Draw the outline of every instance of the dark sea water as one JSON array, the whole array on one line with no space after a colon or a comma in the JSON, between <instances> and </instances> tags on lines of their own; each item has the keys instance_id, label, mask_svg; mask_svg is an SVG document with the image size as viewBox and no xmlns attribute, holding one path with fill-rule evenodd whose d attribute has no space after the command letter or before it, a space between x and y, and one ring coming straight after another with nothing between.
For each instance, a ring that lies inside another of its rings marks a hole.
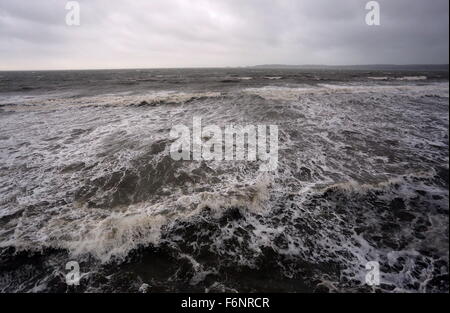
<instances>
[{"instance_id":1,"label":"dark sea water","mask_svg":"<svg viewBox=\"0 0 450 313\"><path fill-rule=\"evenodd\" d=\"M448 71L412 71L272 69L185 69L31 72L0 72L0 291L19 292L175 292L185 291L206 292L308 292L319 291L342 292L449 292L448 190L449 186L449 90ZM192 125L192 116L201 116L207 125L279 125L278 169L274 172L258 172L258 161L175 161L169 156L171 126L178 124ZM381 285L372 287L365 284L366 264L369 260L380 263ZM66 264L77 260L83 275L79 286L66 286Z\"/></svg>"}]
</instances>

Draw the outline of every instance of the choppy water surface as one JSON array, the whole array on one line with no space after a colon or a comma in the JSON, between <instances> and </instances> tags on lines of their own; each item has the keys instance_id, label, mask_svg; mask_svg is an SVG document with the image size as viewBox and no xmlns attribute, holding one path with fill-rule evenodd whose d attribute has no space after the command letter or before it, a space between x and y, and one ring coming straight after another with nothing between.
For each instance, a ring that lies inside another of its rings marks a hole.
<instances>
[{"instance_id":1,"label":"choppy water surface","mask_svg":"<svg viewBox=\"0 0 450 313\"><path fill-rule=\"evenodd\" d=\"M448 292L448 217L448 129L449 95L448 72L325 71L252 69L152 70L0 73L0 291L25 291L136 292L147 283L149 292L198 291L290 291L304 292L321 291ZM193 116L201 116L205 124L228 125L279 125L279 161L277 172L258 172L258 162L175 161L169 156L171 126L177 124L191 125ZM65 263L72 260L79 261L83 277L78 288L65 285ZM365 284L366 264L369 260L380 262L381 286L371 287Z\"/></svg>"}]
</instances>

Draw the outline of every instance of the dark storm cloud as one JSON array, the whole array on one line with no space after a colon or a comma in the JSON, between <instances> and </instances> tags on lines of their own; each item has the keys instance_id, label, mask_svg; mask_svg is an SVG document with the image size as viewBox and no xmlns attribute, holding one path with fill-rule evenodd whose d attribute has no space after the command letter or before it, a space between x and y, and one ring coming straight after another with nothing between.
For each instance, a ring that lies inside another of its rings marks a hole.
<instances>
[{"instance_id":1,"label":"dark storm cloud","mask_svg":"<svg viewBox=\"0 0 450 313\"><path fill-rule=\"evenodd\" d=\"M133 0L125 1L89 0L79 1L81 8L81 25L70 27L65 24L65 0L0 0L0 69L90 68L150 67L205 66L235 66L272 63L301 64L448 63L448 0L380 0L381 12L381 26L369 26L365 25L365 0L316 0L312 1L290 0Z\"/></svg>"}]
</instances>

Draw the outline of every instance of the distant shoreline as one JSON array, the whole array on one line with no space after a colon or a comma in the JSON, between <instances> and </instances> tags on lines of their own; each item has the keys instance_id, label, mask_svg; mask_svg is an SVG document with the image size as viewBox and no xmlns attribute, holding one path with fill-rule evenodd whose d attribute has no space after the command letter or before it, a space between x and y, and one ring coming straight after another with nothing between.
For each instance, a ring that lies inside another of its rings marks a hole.
<instances>
[{"instance_id":1,"label":"distant shoreline","mask_svg":"<svg viewBox=\"0 0 450 313\"><path fill-rule=\"evenodd\" d=\"M378 64L356 65L295 65L273 64L266 64L264 65L260 65L250 66L250 68L267 69L333 69L340 70L338 69L351 70L398 70L431 71L449 71L449 64L411 64L407 65L385 64Z\"/></svg>"}]
</instances>

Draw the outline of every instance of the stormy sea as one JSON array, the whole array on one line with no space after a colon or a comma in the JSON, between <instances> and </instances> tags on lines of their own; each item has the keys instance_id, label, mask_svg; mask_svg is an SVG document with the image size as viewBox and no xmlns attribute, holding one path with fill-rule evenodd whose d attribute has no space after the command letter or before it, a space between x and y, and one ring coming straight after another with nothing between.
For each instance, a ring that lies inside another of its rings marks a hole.
<instances>
[{"instance_id":1,"label":"stormy sea","mask_svg":"<svg viewBox=\"0 0 450 313\"><path fill-rule=\"evenodd\" d=\"M0 292L449 292L449 85L448 70L421 70L258 68L247 68L0 72ZM260 172L260 161L174 160L169 153L173 139L169 134L173 125L192 125L193 116L201 116L206 125L278 125L278 165L275 171ZM81 277L78 285L67 284L67 262L78 262ZM379 262L380 284L367 284L367 262Z\"/></svg>"}]
</instances>

